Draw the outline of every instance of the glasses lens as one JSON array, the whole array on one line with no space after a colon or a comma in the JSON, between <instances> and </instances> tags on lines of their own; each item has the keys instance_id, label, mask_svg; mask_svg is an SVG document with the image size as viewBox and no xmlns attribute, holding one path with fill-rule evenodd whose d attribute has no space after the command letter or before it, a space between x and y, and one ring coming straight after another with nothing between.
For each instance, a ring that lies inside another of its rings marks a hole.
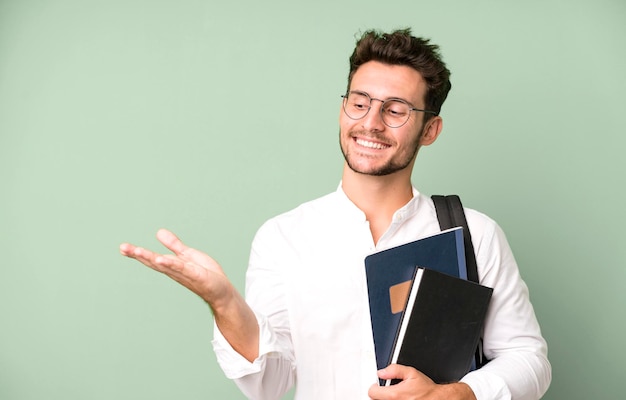
<instances>
[{"instance_id":1,"label":"glasses lens","mask_svg":"<svg viewBox=\"0 0 626 400\"><path fill-rule=\"evenodd\" d=\"M383 122L390 127L394 128L399 127L403 125L408 121L411 111L411 107L406 103L402 101L396 100L386 100L383 106L382 113Z\"/></svg>"},{"instance_id":2,"label":"glasses lens","mask_svg":"<svg viewBox=\"0 0 626 400\"><path fill-rule=\"evenodd\" d=\"M344 102L344 109L347 116L353 119L360 119L364 117L368 112L370 108L371 102L370 97L362 93L354 92L350 92L346 98Z\"/></svg>"}]
</instances>

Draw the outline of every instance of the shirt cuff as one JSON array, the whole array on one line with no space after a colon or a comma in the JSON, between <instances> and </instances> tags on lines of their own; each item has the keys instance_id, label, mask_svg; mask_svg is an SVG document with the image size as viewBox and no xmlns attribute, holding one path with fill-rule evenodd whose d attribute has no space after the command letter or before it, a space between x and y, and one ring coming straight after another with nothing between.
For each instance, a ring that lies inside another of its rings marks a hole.
<instances>
[{"instance_id":1,"label":"shirt cuff","mask_svg":"<svg viewBox=\"0 0 626 400\"><path fill-rule=\"evenodd\" d=\"M238 379L242 377L260 372L264 369L267 358L271 358L277 356L282 353L283 346L280 345L278 337L272 331L266 318L262 316L255 314L259 328L259 356L252 362L249 361L236 351L232 347L224 337L214 322L214 338L211 342L219 364L228 379Z\"/></svg>"}]
</instances>

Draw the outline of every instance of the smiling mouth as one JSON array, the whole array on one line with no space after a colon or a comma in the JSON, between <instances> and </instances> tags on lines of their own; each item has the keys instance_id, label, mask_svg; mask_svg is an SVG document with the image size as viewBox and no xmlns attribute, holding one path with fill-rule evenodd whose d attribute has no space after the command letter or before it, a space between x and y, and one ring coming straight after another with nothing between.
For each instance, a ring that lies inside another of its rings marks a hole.
<instances>
[{"instance_id":1,"label":"smiling mouth","mask_svg":"<svg viewBox=\"0 0 626 400\"><path fill-rule=\"evenodd\" d=\"M392 146L388 145L378 142L371 141L360 138L355 138L355 142L359 145L367 148L381 150L391 147Z\"/></svg>"}]
</instances>

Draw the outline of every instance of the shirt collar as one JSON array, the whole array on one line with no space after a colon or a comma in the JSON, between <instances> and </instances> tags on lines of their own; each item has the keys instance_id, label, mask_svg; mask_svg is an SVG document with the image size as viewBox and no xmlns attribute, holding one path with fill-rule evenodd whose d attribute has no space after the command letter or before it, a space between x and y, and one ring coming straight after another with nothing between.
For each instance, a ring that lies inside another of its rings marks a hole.
<instances>
[{"instance_id":1,"label":"shirt collar","mask_svg":"<svg viewBox=\"0 0 626 400\"><path fill-rule=\"evenodd\" d=\"M419 193L415 187L412 187L412 191L413 195L412 199L406 204L395 212L392 220L392 224L395 223L401 223L407 219L411 217L417 213L419 202L419 197L420 199Z\"/></svg>"},{"instance_id":2,"label":"shirt collar","mask_svg":"<svg viewBox=\"0 0 626 400\"><path fill-rule=\"evenodd\" d=\"M420 196L418 190L412 186L412 191L413 197L409 202L395 212L392 220L392 224L402 223L402 222L416 214L418 208ZM342 185L342 181L340 181L336 192L344 201L347 210L365 222L366 218L365 213L356 206L348 197L343 190Z\"/></svg>"}]
</instances>

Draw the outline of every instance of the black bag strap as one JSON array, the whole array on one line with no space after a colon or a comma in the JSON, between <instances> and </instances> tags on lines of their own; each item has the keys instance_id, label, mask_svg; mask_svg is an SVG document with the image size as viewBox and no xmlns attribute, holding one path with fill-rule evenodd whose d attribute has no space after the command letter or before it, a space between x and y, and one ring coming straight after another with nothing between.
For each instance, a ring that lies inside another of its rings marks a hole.
<instances>
[{"instance_id":1,"label":"black bag strap","mask_svg":"<svg viewBox=\"0 0 626 400\"><path fill-rule=\"evenodd\" d=\"M459 196L455 195L442 196L440 195L433 195L432 197L435 207L441 230L444 230L460 226L463 227L465 254L468 280L479 283L479 280L474 250L468 225L466 220L464 211Z\"/></svg>"},{"instance_id":2,"label":"black bag strap","mask_svg":"<svg viewBox=\"0 0 626 400\"><path fill-rule=\"evenodd\" d=\"M440 195L433 195L431 197L434 203L441 230L444 230L460 226L463 227L464 242L466 263L467 275L468 280L479 283L477 265L473 246L469 229L461 201L458 195L453 195L444 196ZM482 351L482 339L481 339L476 350L475 357L475 366L477 370L488 362Z\"/></svg>"}]
</instances>

